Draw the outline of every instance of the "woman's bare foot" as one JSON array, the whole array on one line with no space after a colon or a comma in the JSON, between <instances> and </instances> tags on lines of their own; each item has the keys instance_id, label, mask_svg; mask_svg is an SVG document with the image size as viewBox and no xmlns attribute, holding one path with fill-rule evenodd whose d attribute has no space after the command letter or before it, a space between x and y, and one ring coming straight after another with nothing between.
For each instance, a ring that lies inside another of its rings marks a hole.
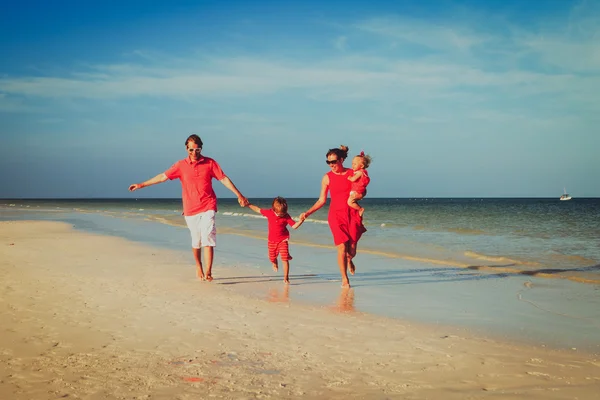
<instances>
[{"instance_id":1,"label":"woman's bare foot","mask_svg":"<svg viewBox=\"0 0 600 400\"><path fill-rule=\"evenodd\" d=\"M351 275L354 275L355 273L355 266L352 261L353 260L349 260L348 263L348 268Z\"/></svg>"},{"instance_id":2,"label":"woman's bare foot","mask_svg":"<svg viewBox=\"0 0 600 400\"><path fill-rule=\"evenodd\" d=\"M360 208L358 213L360 217L362 217L364 213L365 209L364 211L364 208L360 207L362 208Z\"/></svg>"},{"instance_id":3,"label":"woman's bare foot","mask_svg":"<svg viewBox=\"0 0 600 400\"><path fill-rule=\"evenodd\" d=\"M273 271L277 272L278 270L278 264L276 263L272 263L272 265Z\"/></svg>"},{"instance_id":4,"label":"woman's bare foot","mask_svg":"<svg viewBox=\"0 0 600 400\"><path fill-rule=\"evenodd\" d=\"M196 266L196 270L197 278L202 281L205 280L204 272L203 271L202 267L198 266Z\"/></svg>"},{"instance_id":5,"label":"woman's bare foot","mask_svg":"<svg viewBox=\"0 0 600 400\"><path fill-rule=\"evenodd\" d=\"M205 280L209 282L211 282L213 279L212 275L209 274L208 276L207 274Z\"/></svg>"}]
</instances>

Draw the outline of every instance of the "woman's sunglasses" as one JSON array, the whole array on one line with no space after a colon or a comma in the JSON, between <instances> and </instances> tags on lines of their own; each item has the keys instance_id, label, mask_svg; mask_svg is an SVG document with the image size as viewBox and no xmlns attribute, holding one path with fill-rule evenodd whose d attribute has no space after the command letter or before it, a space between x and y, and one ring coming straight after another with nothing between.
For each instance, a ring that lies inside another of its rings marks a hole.
<instances>
[{"instance_id":1,"label":"woman's sunglasses","mask_svg":"<svg viewBox=\"0 0 600 400\"><path fill-rule=\"evenodd\" d=\"M326 162L328 165L332 165L338 162L339 160L337 159L335 160L326 160Z\"/></svg>"}]
</instances>

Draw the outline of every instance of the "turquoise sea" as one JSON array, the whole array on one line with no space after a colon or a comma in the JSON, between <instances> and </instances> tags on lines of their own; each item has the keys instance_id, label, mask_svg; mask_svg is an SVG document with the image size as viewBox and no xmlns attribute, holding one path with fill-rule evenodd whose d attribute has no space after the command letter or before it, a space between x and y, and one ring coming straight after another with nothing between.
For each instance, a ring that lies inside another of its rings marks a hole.
<instances>
[{"instance_id":1,"label":"turquoise sea","mask_svg":"<svg viewBox=\"0 0 600 400\"><path fill-rule=\"evenodd\" d=\"M570 349L576 348L600 352L600 198L585 198L562 202L557 199L462 198L454 199L367 198L362 203L366 210L364 218L368 231L360 242L356 276L352 276L352 311L364 312L434 324L452 325L494 336ZM32 200L0 199L0 220L35 219L67 221L78 229L116 236L189 253L189 236L182 217L180 199L42 199ZM288 300L331 306L340 302L339 275L324 207L292 234L292 284L285 294ZM250 275L273 277L266 256L266 222L261 216L238 206L236 199L220 199L217 220L219 234L215 270L235 266ZM288 199L289 211L294 218L312 205L316 199ZM267 298L283 287L278 276L265 281L265 293L247 293ZM264 208L270 207L271 199L250 199L252 203ZM228 290L246 290L240 285L229 285Z\"/></svg>"}]
</instances>

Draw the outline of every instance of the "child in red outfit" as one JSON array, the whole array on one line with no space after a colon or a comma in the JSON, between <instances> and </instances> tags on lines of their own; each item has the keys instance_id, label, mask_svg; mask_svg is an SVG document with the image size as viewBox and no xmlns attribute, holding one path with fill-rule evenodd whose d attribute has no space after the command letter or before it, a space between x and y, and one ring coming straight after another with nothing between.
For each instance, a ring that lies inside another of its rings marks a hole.
<instances>
[{"instance_id":1,"label":"child in red outfit","mask_svg":"<svg viewBox=\"0 0 600 400\"><path fill-rule=\"evenodd\" d=\"M362 150L361 153L353 158L352 163L353 175L347 178L352 182L350 194L348 201L349 206L359 211L359 215L362 217L364 210L357 202L365 197L367 192L366 188L370 182L370 179L366 170L369 166L371 162L371 157L364 154Z\"/></svg>"},{"instance_id":2,"label":"child in red outfit","mask_svg":"<svg viewBox=\"0 0 600 400\"><path fill-rule=\"evenodd\" d=\"M293 229L297 229L304 221L295 222L287 212L287 200L281 197L276 197L273 201L271 210L262 209L252 204L247 205L254 211L261 214L267 218L268 222L268 249L269 259L272 263L273 270L278 272L277 256L280 255L284 268L284 282L289 285L289 262L292 258L289 252L289 247L288 243L290 235L286 225L291 225Z\"/></svg>"}]
</instances>

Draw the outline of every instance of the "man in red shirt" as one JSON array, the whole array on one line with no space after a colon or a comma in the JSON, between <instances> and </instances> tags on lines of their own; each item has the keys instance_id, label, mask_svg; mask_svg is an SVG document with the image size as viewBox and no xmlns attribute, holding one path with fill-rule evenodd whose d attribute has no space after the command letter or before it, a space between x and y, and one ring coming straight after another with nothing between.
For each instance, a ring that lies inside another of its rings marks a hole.
<instances>
[{"instance_id":1,"label":"man in red shirt","mask_svg":"<svg viewBox=\"0 0 600 400\"><path fill-rule=\"evenodd\" d=\"M186 222L191 234L193 255L196 262L198 279L212 281L212 268L216 238L215 216L217 209L217 198L212 186L212 179L216 179L236 195L240 206L244 207L248 205L248 201L224 173L216 161L201 154L203 143L199 136L194 134L187 138L185 144L188 153L188 157L175 163L166 171L144 182L130 185L128 190L133 191L169 180L177 179L181 180L182 190L183 212ZM204 260L206 267L206 275L204 274L200 248L204 246Z\"/></svg>"}]
</instances>

